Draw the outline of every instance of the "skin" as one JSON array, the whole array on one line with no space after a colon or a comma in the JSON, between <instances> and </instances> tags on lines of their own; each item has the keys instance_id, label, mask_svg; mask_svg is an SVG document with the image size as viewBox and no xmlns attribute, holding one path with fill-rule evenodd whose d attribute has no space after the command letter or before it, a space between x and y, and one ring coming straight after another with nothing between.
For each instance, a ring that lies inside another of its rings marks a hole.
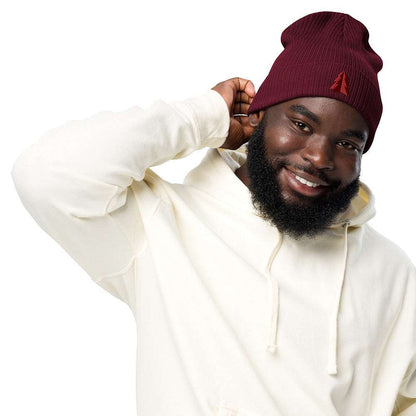
<instances>
[{"instance_id":1,"label":"skin","mask_svg":"<svg viewBox=\"0 0 416 416\"><path fill-rule=\"evenodd\" d=\"M340 101L324 97L301 97L267 108L266 125L264 136L267 159L275 165L284 160L285 166L277 172L277 179L282 187L283 195L288 201L306 204L328 192L333 192L345 187L360 176L362 153L369 133L367 125L360 114L352 107ZM236 149L248 140L254 129L265 115L264 110L246 117L233 117L232 114L247 114L248 108L255 94L254 86L249 80L234 78L219 84L213 88L222 95L230 111L230 132L222 148ZM235 173L247 187L250 181L245 164ZM298 181L295 175L320 186L310 187Z\"/></svg>"},{"instance_id":2,"label":"skin","mask_svg":"<svg viewBox=\"0 0 416 416\"><path fill-rule=\"evenodd\" d=\"M241 78L233 78L222 82L213 87L212 89L218 92L223 98L226 103L230 113L230 125L228 135L224 144L220 147L227 149L237 149L243 144L248 141L256 126L256 124L252 124L248 117L233 117L233 114L247 114L250 105L255 95L255 88L251 81Z\"/></svg>"}]
</instances>

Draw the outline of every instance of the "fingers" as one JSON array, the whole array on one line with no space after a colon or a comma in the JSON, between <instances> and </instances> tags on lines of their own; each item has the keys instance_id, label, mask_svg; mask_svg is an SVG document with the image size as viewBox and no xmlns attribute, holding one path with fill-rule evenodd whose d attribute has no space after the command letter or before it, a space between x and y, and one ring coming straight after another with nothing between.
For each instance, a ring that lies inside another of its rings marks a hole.
<instances>
[{"instance_id":1,"label":"fingers","mask_svg":"<svg viewBox=\"0 0 416 416\"><path fill-rule=\"evenodd\" d=\"M240 91L238 91L236 96L235 101L238 102L249 104L251 104L251 102L253 99L253 97L249 96L246 92Z\"/></svg>"},{"instance_id":2,"label":"fingers","mask_svg":"<svg viewBox=\"0 0 416 416\"><path fill-rule=\"evenodd\" d=\"M255 93L255 88L253 84L250 80L248 80L243 78L237 77L232 79L233 82L235 86L237 94L242 93L251 98L251 99L254 97Z\"/></svg>"},{"instance_id":3,"label":"fingers","mask_svg":"<svg viewBox=\"0 0 416 416\"><path fill-rule=\"evenodd\" d=\"M233 104L232 109L233 114L237 113L239 114L243 114L247 115L248 110L251 103L254 97L255 93L254 86L251 81L241 78L237 78L239 89L236 94Z\"/></svg>"},{"instance_id":4,"label":"fingers","mask_svg":"<svg viewBox=\"0 0 416 416\"><path fill-rule=\"evenodd\" d=\"M230 126L227 138L222 147L229 149L237 149L248 140L254 130L253 126L249 123L248 113L249 107L255 95L255 89L253 83L249 80L239 77L235 77L217 84L213 89L219 93L222 96L226 103L230 113Z\"/></svg>"},{"instance_id":5,"label":"fingers","mask_svg":"<svg viewBox=\"0 0 416 416\"><path fill-rule=\"evenodd\" d=\"M231 110L232 115L241 114L247 115L247 114L250 104L245 103L241 102L235 102Z\"/></svg>"},{"instance_id":6,"label":"fingers","mask_svg":"<svg viewBox=\"0 0 416 416\"><path fill-rule=\"evenodd\" d=\"M234 107L240 104L250 104L254 97L255 93L254 86L252 82L248 80L243 78L236 77L219 83L214 87L212 89L218 92L222 96L226 103L231 114Z\"/></svg>"},{"instance_id":7,"label":"fingers","mask_svg":"<svg viewBox=\"0 0 416 416\"><path fill-rule=\"evenodd\" d=\"M236 114L242 114L247 115L249 107L253 99L253 98L244 91L238 91L232 105L231 110L231 114L235 115Z\"/></svg>"}]
</instances>

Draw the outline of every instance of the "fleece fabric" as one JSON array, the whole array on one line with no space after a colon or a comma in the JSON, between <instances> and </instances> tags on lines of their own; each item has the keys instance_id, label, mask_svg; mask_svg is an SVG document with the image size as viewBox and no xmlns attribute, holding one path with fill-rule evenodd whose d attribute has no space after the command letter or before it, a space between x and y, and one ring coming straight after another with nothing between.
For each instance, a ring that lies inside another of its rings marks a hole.
<instances>
[{"instance_id":1,"label":"fleece fabric","mask_svg":"<svg viewBox=\"0 0 416 416\"><path fill-rule=\"evenodd\" d=\"M364 183L349 210L331 227L315 239L294 240L285 236L255 213L248 190L233 172L245 161L245 152L218 149L224 141L229 128L229 114L224 100L213 90L195 98L170 104L159 101L146 110L134 107L122 112L104 112L82 121L73 121L48 132L22 154L14 164L12 175L23 204L40 226L65 249L99 285L128 304L137 321L137 415L142 416L324 416L407 416L416 414L416 275L414 266L400 249L369 226L367 222L374 214L374 197ZM149 168L171 159L182 157L204 147L210 147L202 163L188 174L183 184L168 183Z\"/></svg>"}]
</instances>

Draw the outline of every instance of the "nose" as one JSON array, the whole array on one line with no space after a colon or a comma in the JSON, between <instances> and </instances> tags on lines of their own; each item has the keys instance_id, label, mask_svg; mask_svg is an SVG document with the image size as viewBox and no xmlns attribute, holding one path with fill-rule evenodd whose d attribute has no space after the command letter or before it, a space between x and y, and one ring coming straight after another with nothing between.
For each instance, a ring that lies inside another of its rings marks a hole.
<instances>
[{"instance_id":1,"label":"nose","mask_svg":"<svg viewBox=\"0 0 416 416\"><path fill-rule=\"evenodd\" d=\"M304 160L310 162L316 169L321 170L334 170L333 151L332 146L330 140L326 137L320 137L312 136L309 137L301 155Z\"/></svg>"}]
</instances>

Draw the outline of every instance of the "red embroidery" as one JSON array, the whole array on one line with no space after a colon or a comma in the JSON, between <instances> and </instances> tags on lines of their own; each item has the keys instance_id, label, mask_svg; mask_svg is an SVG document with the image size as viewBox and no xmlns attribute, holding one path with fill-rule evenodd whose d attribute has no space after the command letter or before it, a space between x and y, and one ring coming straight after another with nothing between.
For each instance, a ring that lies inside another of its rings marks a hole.
<instances>
[{"instance_id":1,"label":"red embroidery","mask_svg":"<svg viewBox=\"0 0 416 416\"><path fill-rule=\"evenodd\" d=\"M340 73L339 73L333 84L330 88L332 90L337 91L347 96L349 93L348 77L344 70Z\"/></svg>"}]
</instances>

